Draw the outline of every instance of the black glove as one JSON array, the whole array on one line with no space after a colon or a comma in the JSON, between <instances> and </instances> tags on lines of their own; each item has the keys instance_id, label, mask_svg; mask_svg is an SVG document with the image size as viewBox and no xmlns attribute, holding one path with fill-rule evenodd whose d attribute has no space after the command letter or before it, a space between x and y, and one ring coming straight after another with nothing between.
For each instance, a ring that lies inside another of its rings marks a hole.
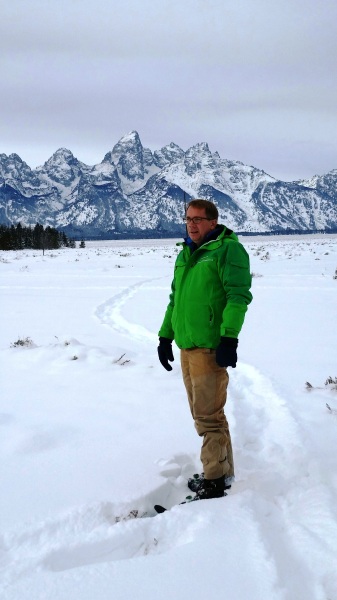
<instances>
[{"instance_id":1,"label":"black glove","mask_svg":"<svg viewBox=\"0 0 337 600\"><path fill-rule=\"evenodd\" d=\"M159 337L158 355L160 362L164 368L168 371L172 371L172 367L168 361L172 362L174 359L172 348L172 340L164 337Z\"/></svg>"},{"instance_id":2,"label":"black glove","mask_svg":"<svg viewBox=\"0 0 337 600\"><path fill-rule=\"evenodd\" d=\"M237 353L238 339L229 337L221 337L221 341L219 345L216 350L216 363L221 367L226 367L230 366L235 369L237 361Z\"/></svg>"}]
</instances>

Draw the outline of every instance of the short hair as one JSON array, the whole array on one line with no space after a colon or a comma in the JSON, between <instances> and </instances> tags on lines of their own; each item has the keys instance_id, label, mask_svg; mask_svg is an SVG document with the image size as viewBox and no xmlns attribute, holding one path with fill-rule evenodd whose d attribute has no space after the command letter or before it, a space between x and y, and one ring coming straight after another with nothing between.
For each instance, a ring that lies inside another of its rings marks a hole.
<instances>
[{"instance_id":1,"label":"short hair","mask_svg":"<svg viewBox=\"0 0 337 600\"><path fill-rule=\"evenodd\" d=\"M201 209L204 209L205 211L206 216L208 219L217 220L219 215L218 210L214 203L210 201L202 199L194 199L189 202L186 210L190 207Z\"/></svg>"}]
</instances>

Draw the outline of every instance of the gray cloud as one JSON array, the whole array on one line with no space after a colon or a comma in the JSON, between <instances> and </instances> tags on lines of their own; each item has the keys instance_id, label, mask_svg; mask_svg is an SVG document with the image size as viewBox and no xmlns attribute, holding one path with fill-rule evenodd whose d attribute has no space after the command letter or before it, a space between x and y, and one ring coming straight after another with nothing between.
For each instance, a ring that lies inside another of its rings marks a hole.
<instances>
[{"instance_id":1,"label":"gray cloud","mask_svg":"<svg viewBox=\"0 0 337 600\"><path fill-rule=\"evenodd\" d=\"M98 0L94 3L84 0L60 0L56 2L12 0L1 7L0 34L1 119L0 126L0 152L16 152L32 166L43 163L60 145L70 148L80 160L92 164L99 162L123 134L133 129L138 130L144 145L155 149L174 140L185 149L200 141L206 141L225 158L232 158L264 169L276 178L295 179L325 172L337 167L337 128L336 124L337 84L335 74L337 43L335 32L337 4L330 1L319 3L315 0L255 0L237 0L234 4L224 0L128 0Z\"/></svg>"}]
</instances>

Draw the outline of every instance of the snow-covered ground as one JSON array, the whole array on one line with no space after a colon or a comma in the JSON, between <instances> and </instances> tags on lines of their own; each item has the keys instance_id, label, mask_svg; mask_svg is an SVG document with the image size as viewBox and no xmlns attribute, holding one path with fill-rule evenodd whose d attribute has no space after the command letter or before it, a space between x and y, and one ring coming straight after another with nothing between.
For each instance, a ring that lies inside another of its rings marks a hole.
<instances>
[{"instance_id":1,"label":"snow-covered ground","mask_svg":"<svg viewBox=\"0 0 337 600\"><path fill-rule=\"evenodd\" d=\"M230 370L230 386L227 413L231 427L236 463L236 481L226 498L174 506L188 494L186 479L200 470L199 455L200 442L190 417L181 376L177 347L173 372L167 373L157 360L157 333L166 307L176 252L174 240L91 243L81 250L1 252L0 256L1 364L0 431L0 600L176 600L218 598L229 600L337 600L337 390L325 379L337 377L337 278L337 236L295 238L241 238L251 256L254 295L240 339L238 368ZM173 509L156 517L152 506L159 502Z\"/></svg>"}]
</instances>

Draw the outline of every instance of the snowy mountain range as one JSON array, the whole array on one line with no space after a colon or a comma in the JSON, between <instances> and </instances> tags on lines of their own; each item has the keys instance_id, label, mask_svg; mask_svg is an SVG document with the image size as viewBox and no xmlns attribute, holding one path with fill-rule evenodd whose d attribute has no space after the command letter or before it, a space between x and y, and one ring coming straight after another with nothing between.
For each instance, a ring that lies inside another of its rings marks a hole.
<instances>
[{"instance_id":1,"label":"snowy mountain range","mask_svg":"<svg viewBox=\"0 0 337 600\"><path fill-rule=\"evenodd\" d=\"M204 198L214 201L218 207L221 222L238 232L267 232L287 230L337 230L337 168L324 176L315 176L307 181L285 182L275 179L260 169L235 161L222 159L217 152L211 153L207 143L199 143L185 151L173 142L154 152L143 146L137 132L133 131L120 139L99 165L89 166L76 159L70 150L62 148L56 151L44 165L33 170L16 154L0 154L0 224L34 225L38 222L65 230L68 235L105 238L152 237L163 237L183 234L184 199Z\"/></svg>"}]
</instances>

